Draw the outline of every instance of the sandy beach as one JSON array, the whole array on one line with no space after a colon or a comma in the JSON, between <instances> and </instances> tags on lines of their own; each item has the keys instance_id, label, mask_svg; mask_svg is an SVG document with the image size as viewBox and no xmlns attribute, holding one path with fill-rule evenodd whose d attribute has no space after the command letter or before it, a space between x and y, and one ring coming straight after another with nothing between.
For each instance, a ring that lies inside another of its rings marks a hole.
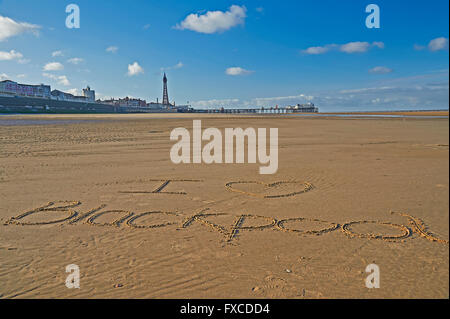
<instances>
[{"instance_id":1,"label":"sandy beach","mask_svg":"<svg viewBox=\"0 0 450 319\"><path fill-rule=\"evenodd\" d=\"M336 118L326 117L163 114L129 115L41 115L0 117L0 298L449 298L449 118ZM279 168L275 175L259 175L258 164L173 164L168 155L174 142L169 139L170 131L177 127L192 128L192 119L202 119L202 126L223 129L230 127L279 128ZM379 290L365 287L366 268L371 263L380 267L381 281ZM66 289L66 265L79 265L81 278L80 289Z\"/></svg>"}]
</instances>

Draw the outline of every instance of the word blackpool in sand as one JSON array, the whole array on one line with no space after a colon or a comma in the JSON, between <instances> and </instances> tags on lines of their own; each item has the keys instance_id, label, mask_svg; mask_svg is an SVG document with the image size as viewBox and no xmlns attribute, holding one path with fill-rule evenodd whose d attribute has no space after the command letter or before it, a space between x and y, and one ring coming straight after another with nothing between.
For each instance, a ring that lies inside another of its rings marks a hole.
<instances>
[{"instance_id":1,"label":"word blackpool in sand","mask_svg":"<svg viewBox=\"0 0 450 319\"><path fill-rule=\"evenodd\" d=\"M181 212L148 211L139 213L123 210L103 210L108 206L104 204L84 212L74 209L81 205L81 201L55 201L23 213L6 221L5 225L15 224L20 225L45 225L62 223L66 222L72 225L83 221L92 226L107 226L120 227L125 223L129 228L150 230L158 228L173 227L177 230L187 229L194 224L199 224L222 235L226 242L230 243L237 238L238 234L243 231L266 230L273 230L293 233L301 235L321 235L335 231L339 229L346 235L351 238L355 237L390 241L407 239L414 233L431 241L448 244L448 240L443 240L438 238L428 230L423 221L416 217L403 213L390 212L408 218L410 227L389 222L375 221L350 221L342 224L320 220L300 217L283 219L277 219L272 217L248 214L234 215L217 212L211 212L208 207L187 217ZM395 235L386 235L367 233L361 233L354 231L352 227L358 224L375 224L387 226L397 230L401 233ZM41 214L48 212L64 212L69 215L63 218L51 220L27 222L23 220L28 216ZM159 219L159 224L139 224L138 220L146 216L150 217L155 216L170 216L170 220L163 222ZM230 216L235 218L229 227L212 222L211 218ZM296 228L293 223L311 222L321 225L319 229L308 230ZM120 217L109 223L100 223L95 220L103 215L119 213Z\"/></svg>"},{"instance_id":2,"label":"word blackpool in sand","mask_svg":"<svg viewBox=\"0 0 450 319\"><path fill-rule=\"evenodd\" d=\"M248 149L247 154L248 163L256 163L257 155L258 154L259 163L268 166L261 166L259 170L260 174L274 174L278 169L278 128L270 128L269 149L269 154L267 154L266 139L266 128L258 128L257 131L253 128L248 128L244 130L241 128L225 128L225 147L223 147L223 141L222 132L216 128L206 128L202 134L201 120L193 120L192 153L192 160L191 157L191 136L189 132L186 128L177 128L173 129L170 135L170 140L178 142L172 146L170 153L171 161L176 164L185 163L190 163L199 164L203 162L207 164L216 163L232 164L236 159L236 163L245 163L245 139L247 138ZM210 141L204 146L202 151L202 141ZM234 140L236 140L236 155L234 152Z\"/></svg>"}]
</instances>

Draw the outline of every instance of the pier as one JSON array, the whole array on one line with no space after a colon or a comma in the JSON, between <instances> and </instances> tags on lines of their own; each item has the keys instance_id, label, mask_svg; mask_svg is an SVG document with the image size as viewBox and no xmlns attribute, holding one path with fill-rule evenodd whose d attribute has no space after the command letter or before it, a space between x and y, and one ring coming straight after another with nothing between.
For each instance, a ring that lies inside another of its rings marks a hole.
<instances>
[{"instance_id":1,"label":"pier","mask_svg":"<svg viewBox=\"0 0 450 319\"><path fill-rule=\"evenodd\" d=\"M192 112L195 113L215 113L238 114L277 114L300 113L318 113L318 108L313 106L308 106L306 107L290 107L268 108L230 108L210 109L193 109Z\"/></svg>"}]
</instances>

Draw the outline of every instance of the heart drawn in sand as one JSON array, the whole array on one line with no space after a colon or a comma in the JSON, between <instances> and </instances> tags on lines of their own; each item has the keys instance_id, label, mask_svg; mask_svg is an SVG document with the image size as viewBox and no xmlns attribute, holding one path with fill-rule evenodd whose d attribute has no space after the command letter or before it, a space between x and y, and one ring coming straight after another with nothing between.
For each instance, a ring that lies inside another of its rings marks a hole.
<instances>
[{"instance_id":1,"label":"heart drawn in sand","mask_svg":"<svg viewBox=\"0 0 450 319\"><path fill-rule=\"evenodd\" d=\"M255 197L262 198L280 198L294 196L300 194L305 193L313 189L313 185L309 182L289 181L279 181L271 183L266 183L258 181L238 181L234 182L230 182L226 184L226 188L231 191L240 193ZM238 184L241 184L240 188L234 187ZM289 188L289 190L285 189Z\"/></svg>"}]
</instances>

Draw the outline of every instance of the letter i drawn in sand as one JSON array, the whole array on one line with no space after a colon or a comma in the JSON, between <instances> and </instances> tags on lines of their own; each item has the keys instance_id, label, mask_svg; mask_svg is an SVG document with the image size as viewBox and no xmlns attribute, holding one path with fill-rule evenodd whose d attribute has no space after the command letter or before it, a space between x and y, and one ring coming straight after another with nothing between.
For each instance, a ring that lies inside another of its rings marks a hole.
<instances>
[{"instance_id":1,"label":"letter i drawn in sand","mask_svg":"<svg viewBox=\"0 0 450 319\"><path fill-rule=\"evenodd\" d=\"M173 184L173 182L203 182L202 180L172 179L153 179L148 181L153 181L162 182L154 190L150 191L141 190L133 191L121 191L118 193L139 194L166 194L183 195L187 195L187 193L183 191L175 192L167 191L163 191L169 184Z\"/></svg>"}]
</instances>

